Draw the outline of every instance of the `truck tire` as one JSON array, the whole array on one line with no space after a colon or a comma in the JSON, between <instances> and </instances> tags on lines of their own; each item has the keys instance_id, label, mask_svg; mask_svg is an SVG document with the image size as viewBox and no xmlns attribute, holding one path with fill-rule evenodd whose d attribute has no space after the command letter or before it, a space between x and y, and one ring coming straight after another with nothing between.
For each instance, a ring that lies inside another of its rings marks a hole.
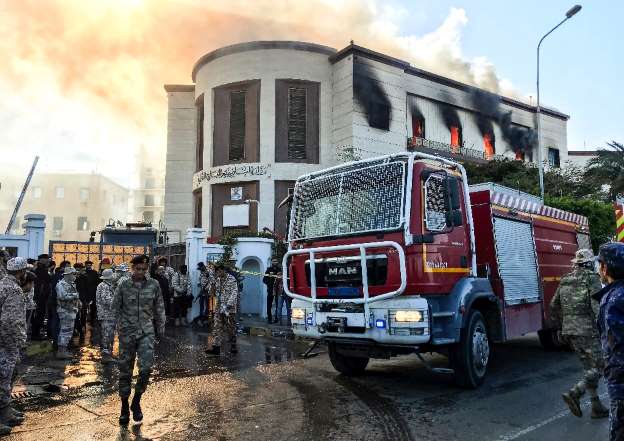
<instances>
[{"instance_id":1,"label":"truck tire","mask_svg":"<svg viewBox=\"0 0 624 441\"><path fill-rule=\"evenodd\" d=\"M485 378L490 358L490 341L486 324L483 316L479 310L471 310L467 319L467 325L461 332L460 342L452 347L449 352L449 357L451 365L454 371L455 380L458 385L465 388L475 389L482 384Z\"/></svg>"},{"instance_id":2,"label":"truck tire","mask_svg":"<svg viewBox=\"0 0 624 441\"><path fill-rule=\"evenodd\" d=\"M365 370L369 361L369 357L359 357L347 356L340 353L335 343L331 343L328 345L329 351L329 358L334 368L341 373L348 376L354 376L361 375Z\"/></svg>"},{"instance_id":3,"label":"truck tire","mask_svg":"<svg viewBox=\"0 0 624 441\"><path fill-rule=\"evenodd\" d=\"M556 329L544 329L537 332L538 333L539 340L543 348L548 351L559 351L567 349L567 344L561 338L560 332Z\"/></svg>"}]
</instances>

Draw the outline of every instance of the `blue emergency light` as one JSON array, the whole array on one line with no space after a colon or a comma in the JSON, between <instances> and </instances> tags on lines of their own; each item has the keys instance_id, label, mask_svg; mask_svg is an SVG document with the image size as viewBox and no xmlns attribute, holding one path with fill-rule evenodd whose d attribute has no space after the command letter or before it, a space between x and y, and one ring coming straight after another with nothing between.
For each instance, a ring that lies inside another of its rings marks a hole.
<instances>
[{"instance_id":1,"label":"blue emergency light","mask_svg":"<svg viewBox=\"0 0 624 441\"><path fill-rule=\"evenodd\" d=\"M386 325L386 321L382 319L377 319L375 322L375 324L376 328L383 329L385 329Z\"/></svg>"},{"instance_id":2,"label":"blue emergency light","mask_svg":"<svg viewBox=\"0 0 624 441\"><path fill-rule=\"evenodd\" d=\"M306 324L311 326L312 324L313 326L313 318L311 317L307 317L306 320Z\"/></svg>"}]
</instances>

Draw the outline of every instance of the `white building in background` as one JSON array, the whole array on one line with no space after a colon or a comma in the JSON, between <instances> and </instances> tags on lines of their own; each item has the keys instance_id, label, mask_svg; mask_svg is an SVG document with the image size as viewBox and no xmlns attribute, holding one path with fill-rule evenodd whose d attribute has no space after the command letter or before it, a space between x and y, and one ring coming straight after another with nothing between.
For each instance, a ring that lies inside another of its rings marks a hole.
<instances>
[{"instance_id":1,"label":"white building in background","mask_svg":"<svg viewBox=\"0 0 624 441\"><path fill-rule=\"evenodd\" d=\"M132 191L131 212L132 212L130 222L148 222L157 228L161 225L164 217L165 173L165 169L164 164L154 158L152 153L147 150L145 146L141 146L137 160L137 167L136 172L139 180L137 188Z\"/></svg>"},{"instance_id":2,"label":"white building in background","mask_svg":"<svg viewBox=\"0 0 624 441\"><path fill-rule=\"evenodd\" d=\"M584 150L568 150L568 164L579 167L584 168L587 166L590 160L597 157L597 151L593 150L592 151Z\"/></svg>"},{"instance_id":3,"label":"white building in background","mask_svg":"<svg viewBox=\"0 0 624 441\"><path fill-rule=\"evenodd\" d=\"M534 145L535 107L504 97L493 95L454 80L424 71L404 61L352 44L341 50L310 43L278 41L259 41L228 46L206 54L197 61L192 72L193 85L165 85L169 102L164 217L167 228L185 231L189 227L205 228L213 238L238 229L261 230L265 227L284 235L286 228L286 210L277 206L291 191L297 177L347 160L411 150L440 154L464 161L486 161L499 156L535 161L537 157ZM554 168L567 161L567 115L544 107L541 113L543 156Z\"/></svg>"}]
</instances>

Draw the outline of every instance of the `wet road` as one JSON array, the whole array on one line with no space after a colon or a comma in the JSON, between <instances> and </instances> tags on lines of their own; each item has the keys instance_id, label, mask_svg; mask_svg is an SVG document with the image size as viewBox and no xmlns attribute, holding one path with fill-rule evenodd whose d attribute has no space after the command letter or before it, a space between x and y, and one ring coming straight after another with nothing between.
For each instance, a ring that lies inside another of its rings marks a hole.
<instances>
[{"instance_id":1,"label":"wet road","mask_svg":"<svg viewBox=\"0 0 624 441\"><path fill-rule=\"evenodd\" d=\"M6 440L138 440L151 439L174 440L450 440L484 441L575 440L607 440L607 420L578 419L567 413L559 394L577 380L581 370L572 353L544 353L534 335L496 347L496 357L485 385L475 392L454 387L450 377L431 373L413 357L371 362L365 376L349 379L334 372L325 353L305 361L298 356L307 345L278 338L240 336L239 354L229 357L209 357L202 352L208 335L179 330L169 332L168 338L159 344L154 379L144 398L145 423L122 429L117 426L118 403L115 391L116 367L102 367L97 349L82 348L79 361L69 363L51 362L43 356L24 374L23 380L27 385L17 389L19 406L27 412L27 421ZM432 357L432 363L443 365L443 357Z\"/></svg>"}]
</instances>

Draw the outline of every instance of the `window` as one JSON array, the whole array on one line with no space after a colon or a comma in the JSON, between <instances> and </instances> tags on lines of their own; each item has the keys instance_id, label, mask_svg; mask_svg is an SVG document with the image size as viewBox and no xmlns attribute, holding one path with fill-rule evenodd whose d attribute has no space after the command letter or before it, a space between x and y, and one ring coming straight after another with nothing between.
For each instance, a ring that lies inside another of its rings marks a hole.
<instances>
[{"instance_id":1,"label":"window","mask_svg":"<svg viewBox=\"0 0 624 441\"><path fill-rule=\"evenodd\" d=\"M148 189L154 189L155 187L155 179L151 177L149 177L145 179L145 188Z\"/></svg>"},{"instance_id":2,"label":"window","mask_svg":"<svg viewBox=\"0 0 624 441\"><path fill-rule=\"evenodd\" d=\"M152 223L154 219L154 212L152 211L144 211L143 214L143 221L147 223Z\"/></svg>"},{"instance_id":3,"label":"window","mask_svg":"<svg viewBox=\"0 0 624 441\"><path fill-rule=\"evenodd\" d=\"M63 217L53 217L53 230L56 231L61 231L63 228Z\"/></svg>"},{"instance_id":4,"label":"window","mask_svg":"<svg viewBox=\"0 0 624 441\"><path fill-rule=\"evenodd\" d=\"M33 198L38 199L42 197L42 191L41 187L33 187L32 192L32 194Z\"/></svg>"},{"instance_id":5,"label":"window","mask_svg":"<svg viewBox=\"0 0 624 441\"><path fill-rule=\"evenodd\" d=\"M86 231L89 229L89 225L87 217L81 217L78 217L77 224L77 230L80 231Z\"/></svg>"},{"instance_id":6,"label":"window","mask_svg":"<svg viewBox=\"0 0 624 441\"><path fill-rule=\"evenodd\" d=\"M450 145L454 147L459 147L461 146L463 142L462 135L462 130L460 126L451 126L450 128L450 132L451 136ZM457 149L453 149L454 151Z\"/></svg>"},{"instance_id":7,"label":"window","mask_svg":"<svg viewBox=\"0 0 624 441\"><path fill-rule=\"evenodd\" d=\"M200 171L203 170L204 137L204 96L202 93L197 99L195 103L196 109L196 125L197 123L196 132L196 171Z\"/></svg>"},{"instance_id":8,"label":"window","mask_svg":"<svg viewBox=\"0 0 624 441\"><path fill-rule=\"evenodd\" d=\"M276 146L275 153L277 162L291 162L318 163L319 159L319 99L320 83L297 80L276 80Z\"/></svg>"},{"instance_id":9,"label":"window","mask_svg":"<svg viewBox=\"0 0 624 441\"><path fill-rule=\"evenodd\" d=\"M214 89L214 119L213 142L213 166L229 164L233 162L256 162L260 161L259 134L259 116L260 80L254 80L221 86Z\"/></svg>"},{"instance_id":10,"label":"window","mask_svg":"<svg viewBox=\"0 0 624 441\"><path fill-rule=\"evenodd\" d=\"M64 187L56 187L55 192L57 200L58 199L63 199L64 197Z\"/></svg>"},{"instance_id":11,"label":"window","mask_svg":"<svg viewBox=\"0 0 624 441\"><path fill-rule=\"evenodd\" d=\"M548 148L548 162L549 166L555 168L559 168L560 166L560 157L559 150L554 148Z\"/></svg>"},{"instance_id":12,"label":"window","mask_svg":"<svg viewBox=\"0 0 624 441\"><path fill-rule=\"evenodd\" d=\"M273 182L275 186L274 213L274 220L273 231L281 237L285 237L286 235L290 218L290 209L292 206L292 198L294 191L295 181L279 181L277 180Z\"/></svg>"},{"instance_id":13,"label":"window","mask_svg":"<svg viewBox=\"0 0 624 441\"><path fill-rule=\"evenodd\" d=\"M291 88L288 89L288 158L297 160L306 159L306 88Z\"/></svg>"},{"instance_id":14,"label":"window","mask_svg":"<svg viewBox=\"0 0 624 441\"><path fill-rule=\"evenodd\" d=\"M144 200L144 205L147 206L154 206L155 204L155 200L154 195L145 195Z\"/></svg>"},{"instance_id":15,"label":"window","mask_svg":"<svg viewBox=\"0 0 624 441\"><path fill-rule=\"evenodd\" d=\"M485 158L489 160L490 159L495 155L495 141L494 134L492 133L487 133L483 135L484 146Z\"/></svg>"},{"instance_id":16,"label":"window","mask_svg":"<svg viewBox=\"0 0 624 441\"><path fill-rule=\"evenodd\" d=\"M202 228L202 191L203 190L199 189L193 192L193 210L194 228Z\"/></svg>"},{"instance_id":17,"label":"window","mask_svg":"<svg viewBox=\"0 0 624 441\"><path fill-rule=\"evenodd\" d=\"M429 231L438 232L443 231L447 229L447 214L450 210L450 207L447 189L447 179L445 175L433 173L429 175L425 182L425 192L424 196L425 200L425 221L426 227Z\"/></svg>"},{"instance_id":18,"label":"window","mask_svg":"<svg viewBox=\"0 0 624 441\"><path fill-rule=\"evenodd\" d=\"M80 200L81 202L85 202L89 200L90 192L88 188L81 188L80 191Z\"/></svg>"},{"instance_id":19,"label":"window","mask_svg":"<svg viewBox=\"0 0 624 441\"><path fill-rule=\"evenodd\" d=\"M245 113L246 91L234 91L230 93L230 122L229 127L230 131L229 136L230 140L229 151L229 160L234 162L243 160L245 157Z\"/></svg>"}]
</instances>

